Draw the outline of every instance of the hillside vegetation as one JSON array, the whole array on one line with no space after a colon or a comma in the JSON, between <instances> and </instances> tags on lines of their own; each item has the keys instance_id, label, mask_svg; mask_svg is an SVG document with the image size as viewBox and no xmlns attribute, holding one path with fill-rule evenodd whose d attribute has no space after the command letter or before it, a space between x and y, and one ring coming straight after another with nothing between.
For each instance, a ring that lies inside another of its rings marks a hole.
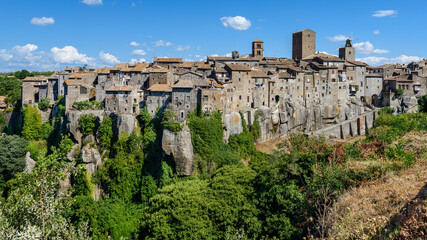
<instances>
[{"instance_id":1,"label":"hillside vegetation","mask_svg":"<svg viewBox=\"0 0 427 240\"><path fill-rule=\"evenodd\" d=\"M182 128L169 113L161 110L152 118L144 108L138 118L139 126L132 134L113 134L114 119L106 118L102 121L91 115L81 115L79 127L84 134L82 147L73 149L74 159L70 161L69 153L75 144L67 135L58 140L59 120L63 113L63 100L54 104L57 109L53 122L41 124L39 109L27 106L24 111L21 136L2 136L0 140L4 146L13 146L0 151L0 166L3 177L0 182L0 239L9 239L18 236L45 239L297 239L307 238L346 239L364 239L423 238L426 231L425 218L426 148L427 113L417 113L394 115L384 112L378 117L366 138L347 143L333 144L326 139L294 134L278 145L278 149L269 155L255 150L256 127L247 128L243 121L244 130L241 134L232 136L227 144L223 142L221 112L207 116L192 112L187 122L191 132L195 156L193 176L180 178L176 173L173 159L162 154L161 144L163 128L178 131ZM79 153L85 147L98 148L103 157L102 163L92 175L87 171ZM37 163L32 170L23 172L25 153L22 149L28 150ZM103 193L98 200L94 200L95 190Z\"/></svg>"}]
</instances>

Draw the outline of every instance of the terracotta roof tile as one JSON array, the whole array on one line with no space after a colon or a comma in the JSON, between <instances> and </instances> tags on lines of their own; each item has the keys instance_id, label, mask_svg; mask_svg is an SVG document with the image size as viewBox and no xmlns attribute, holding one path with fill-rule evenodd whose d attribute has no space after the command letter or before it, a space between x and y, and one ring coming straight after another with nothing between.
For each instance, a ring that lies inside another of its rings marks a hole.
<instances>
[{"instance_id":1,"label":"terracotta roof tile","mask_svg":"<svg viewBox=\"0 0 427 240\"><path fill-rule=\"evenodd\" d=\"M148 89L149 91L156 92L172 92L172 89L170 85L166 84L155 84L153 85L149 88Z\"/></svg>"},{"instance_id":2,"label":"terracotta roof tile","mask_svg":"<svg viewBox=\"0 0 427 240\"><path fill-rule=\"evenodd\" d=\"M106 89L107 92L116 91L126 92L130 92L136 89L136 87L132 86L111 86L110 88Z\"/></svg>"}]
</instances>

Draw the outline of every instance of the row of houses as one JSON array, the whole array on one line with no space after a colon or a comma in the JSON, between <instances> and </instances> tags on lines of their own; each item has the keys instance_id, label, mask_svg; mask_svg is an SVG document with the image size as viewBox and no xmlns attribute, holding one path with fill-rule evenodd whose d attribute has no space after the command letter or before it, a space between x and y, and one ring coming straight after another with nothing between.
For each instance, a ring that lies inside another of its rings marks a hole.
<instances>
[{"instance_id":1,"label":"row of houses","mask_svg":"<svg viewBox=\"0 0 427 240\"><path fill-rule=\"evenodd\" d=\"M22 105L35 104L45 97L55 102L61 95L65 97L66 111L73 110L75 102L90 100L104 102L106 112L121 114L139 114L141 108L146 107L149 113L154 115L158 108L171 108L176 114L177 120L184 121L189 113L199 107L207 114L212 111L217 110L227 113L243 111L265 107L274 107L284 101L296 102L304 107L331 106L341 106L356 98L368 106L380 106L391 101L384 101L384 92L394 92L398 89L403 89L405 95L415 97L426 93L427 66L425 60L407 65L389 64L378 67L373 67L354 59L355 52L350 39L339 52L340 57L317 52L303 44L299 47L310 49L303 57L300 50L296 55L300 54L299 59L264 57L263 41L257 40L252 43L252 54L241 55L235 50L230 57L208 57L204 62L185 62L180 58L154 58L153 63L122 63L110 68L93 69L67 68L48 77L28 77L23 81L22 92ZM312 30L303 30L302 34L313 35Z\"/></svg>"}]
</instances>

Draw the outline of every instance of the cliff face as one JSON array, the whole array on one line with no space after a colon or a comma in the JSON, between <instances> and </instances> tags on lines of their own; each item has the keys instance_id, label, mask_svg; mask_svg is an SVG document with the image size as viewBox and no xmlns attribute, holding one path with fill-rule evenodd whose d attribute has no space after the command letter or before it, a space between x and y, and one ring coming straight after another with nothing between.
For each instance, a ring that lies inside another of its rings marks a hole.
<instances>
[{"instance_id":1,"label":"cliff face","mask_svg":"<svg viewBox=\"0 0 427 240\"><path fill-rule=\"evenodd\" d=\"M175 133L165 128L163 132L162 143L162 149L164 150L165 154L173 157L176 166L176 170L178 175L188 176L191 175L194 157L192 141L191 137L190 130L186 124L181 131L177 133Z\"/></svg>"}]
</instances>

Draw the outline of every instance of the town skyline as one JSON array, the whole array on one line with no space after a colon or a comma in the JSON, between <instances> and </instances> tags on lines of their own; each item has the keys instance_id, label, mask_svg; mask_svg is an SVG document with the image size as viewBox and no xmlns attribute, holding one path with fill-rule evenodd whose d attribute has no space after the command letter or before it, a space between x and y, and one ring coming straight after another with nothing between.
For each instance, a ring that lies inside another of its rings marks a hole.
<instances>
[{"instance_id":1,"label":"town skyline","mask_svg":"<svg viewBox=\"0 0 427 240\"><path fill-rule=\"evenodd\" d=\"M5 72L23 69L34 70L59 70L67 66L81 66L85 64L95 68L112 66L120 62L152 61L154 57L178 57L188 61L196 61L205 60L206 56L230 56L232 51L237 50L243 54L250 53L251 49L246 43L258 39L265 41L265 56L292 58L292 41L290 33L303 29L312 29L317 32L317 50L338 56L338 48L344 46L346 38L351 38L357 51L356 59L373 66L389 63L406 63L422 60L426 55L426 48L422 43L426 33L418 30L417 24L408 24L421 19L422 11L427 6L425 2L417 1L417 8L398 5L396 1L383 1L355 6L347 3L338 5L333 2L325 6L312 1L309 7L298 8L298 4L272 1L267 4L260 5L253 1L237 1L230 3L220 1L213 6L205 3L196 5L185 1L177 3L163 0L164 4L142 1L123 1L119 2L103 0L70 1L63 3L52 1L35 2L26 0L18 1L7 1L0 2L0 8L4 9L5 14L0 17L0 28L2 32L9 32L8 37L0 39L0 71ZM411 34L396 34L395 29L400 28ZM334 14L327 17L322 14L328 11ZM293 9L286 12L282 9Z\"/></svg>"}]
</instances>

